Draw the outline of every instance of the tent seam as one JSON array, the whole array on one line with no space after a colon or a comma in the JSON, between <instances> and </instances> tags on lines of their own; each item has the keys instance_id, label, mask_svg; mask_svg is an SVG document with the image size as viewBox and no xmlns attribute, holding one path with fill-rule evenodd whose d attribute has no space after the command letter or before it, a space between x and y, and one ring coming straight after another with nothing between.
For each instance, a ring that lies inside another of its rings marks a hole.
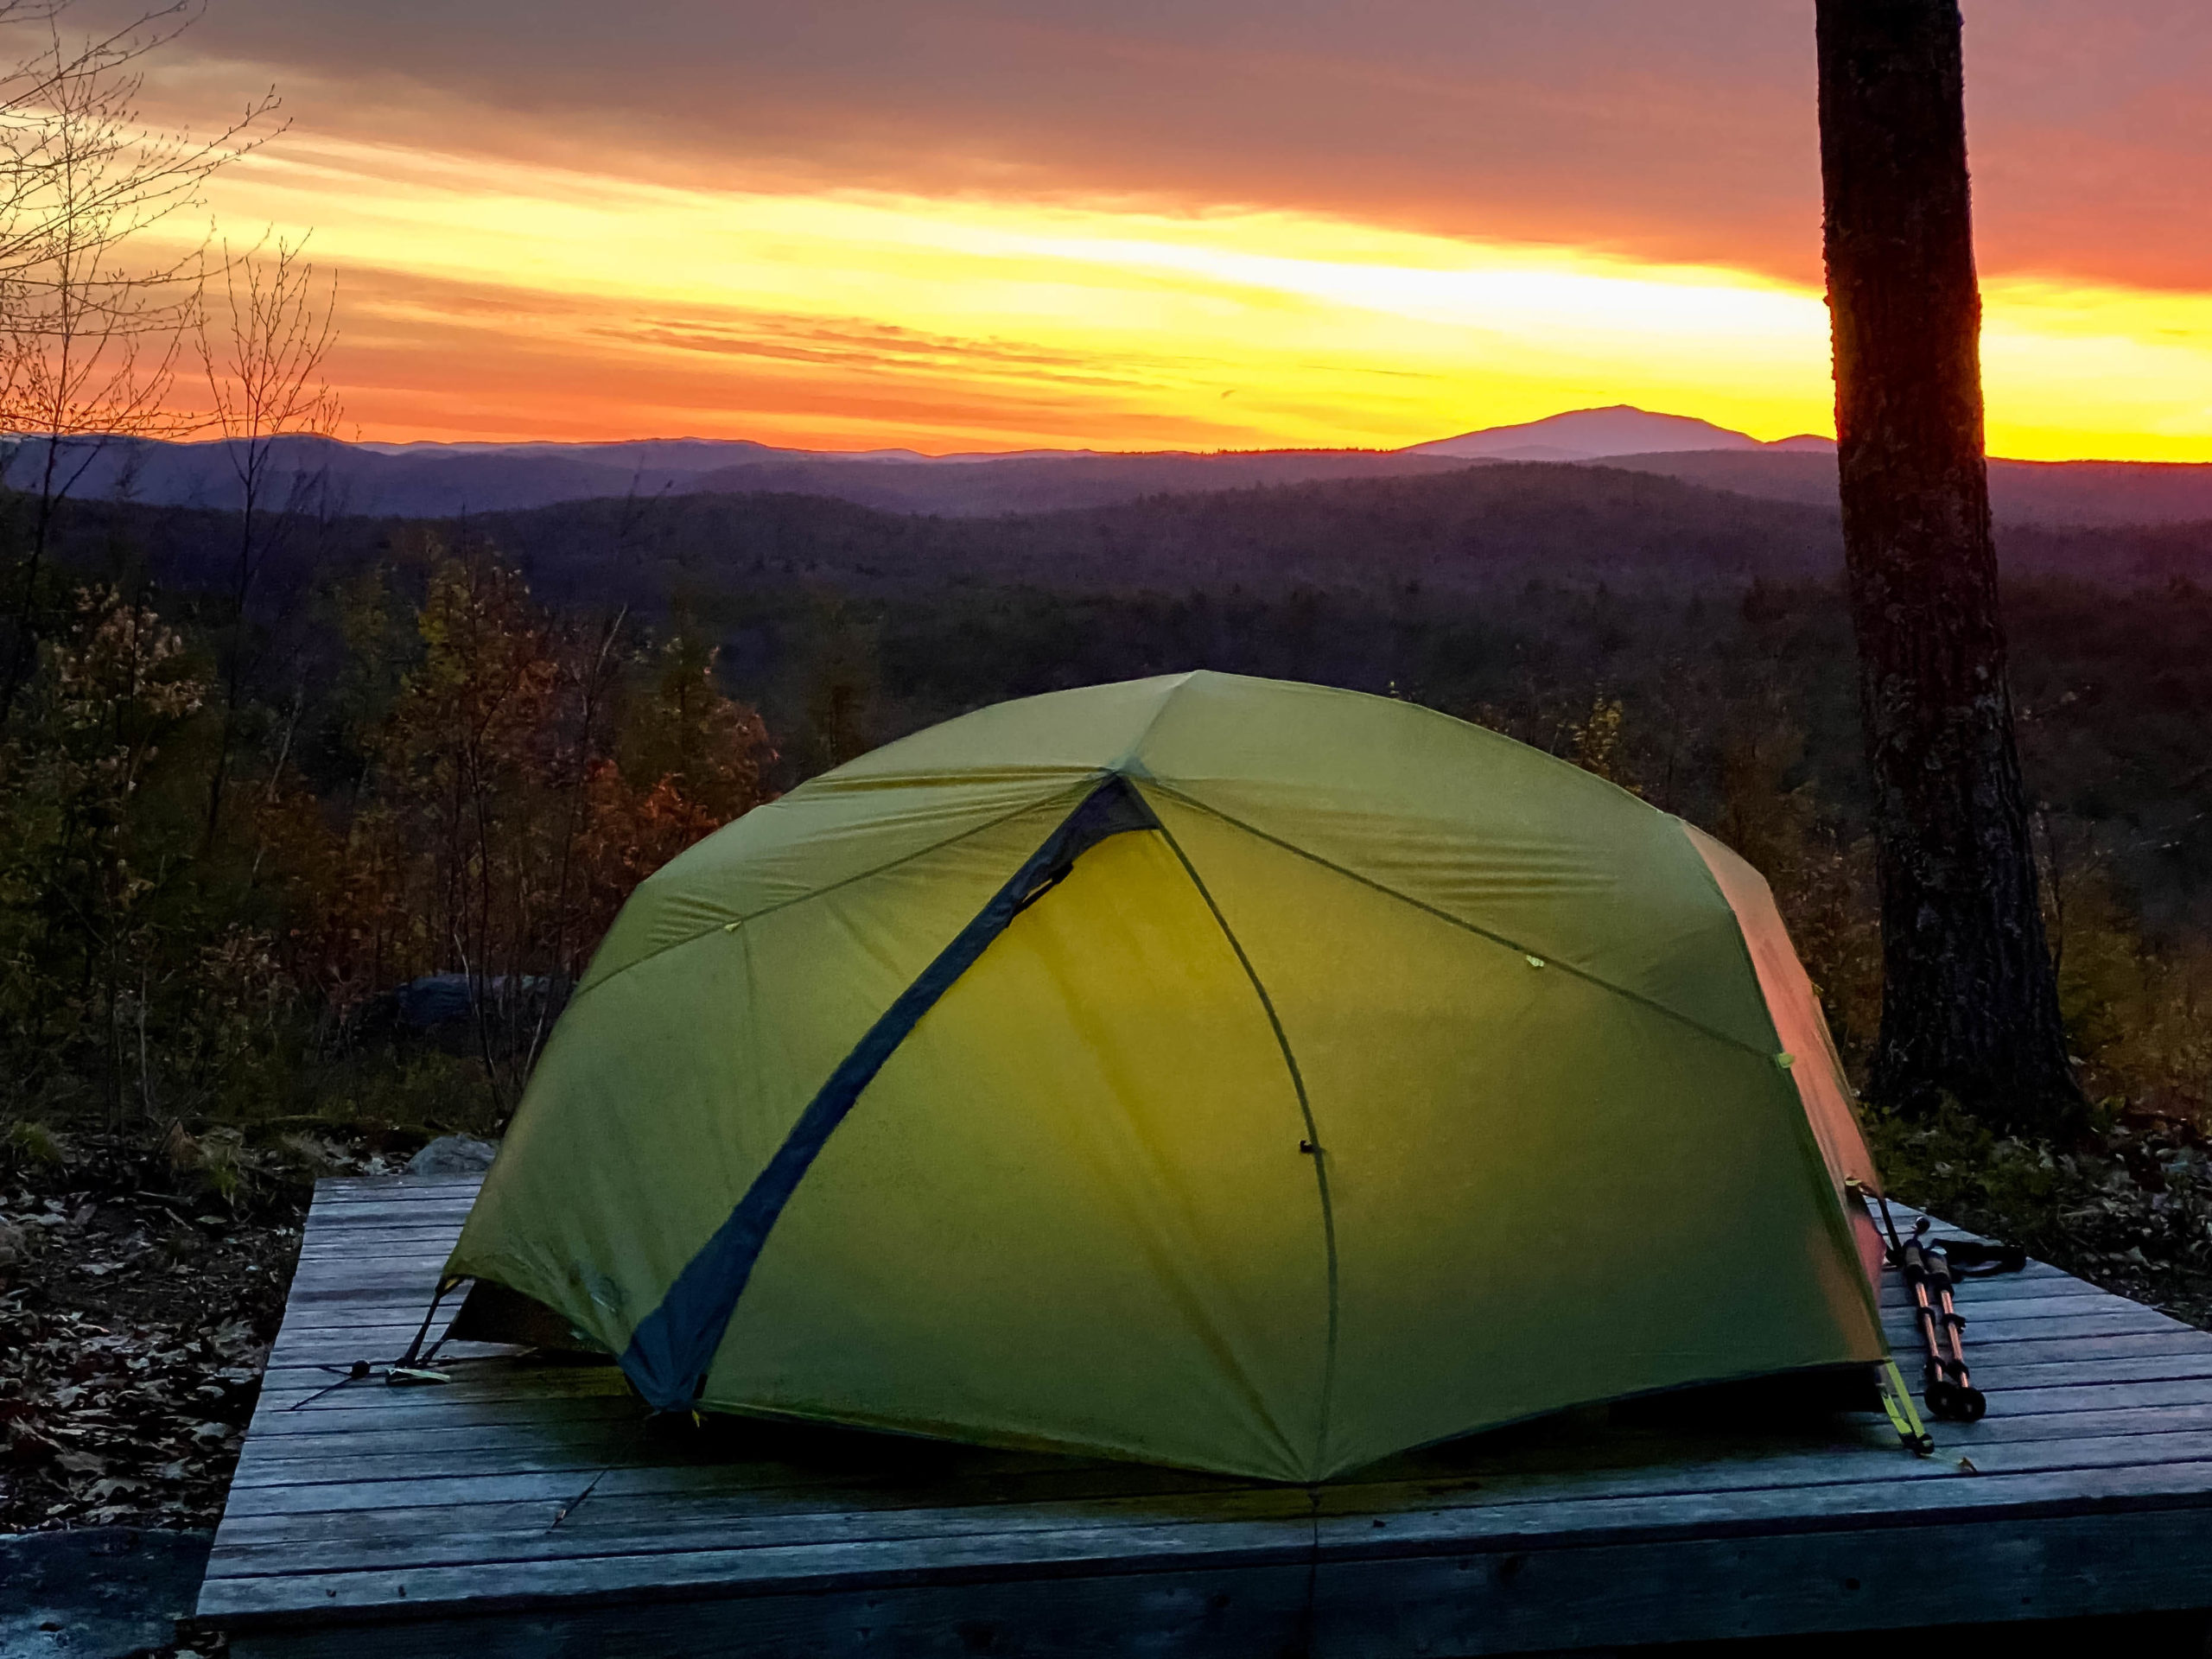
<instances>
[{"instance_id":1,"label":"tent seam","mask_svg":"<svg viewBox=\"0 0 2212 1659\"><path fill-rule=\"evenodd\" d=\"M1844 1254L1856 1261L1859 1249L1831 1171L1795 1077L1786 1071L1782 1077L1788 1089L1801 1156L1808 1162L1807 1174L1825 1202L1821 1205L1832 1239ZM1675 817L1676 829L1696 857L1701 874L1728 912L1744 973L1748 975L1771 1026L1774 1017L1741 915L1684 820ZM1886 1355L1889 1346L1880 1314L1878 1291L1862 1272L1855 1275L1864 1294L1866 1315ZM1776 1027L1777 1052L1783 1039ZM1804 1056L1803 1064L1813 1064L1812 1056ZM1847 1109L1852 1104L1846 1092Z\"/></svg>"},{"instance_id":2,"label":"tent seam","mask_svg":"<svg viewBox=\"0 0 2212 1659\"><path fill-rule=\"evenodd\" d=\"M1314 1118L1305 1082L1273 1000L1211 892L1173 834L1163 823L1158 829L1213 917L1258 998L1286 1064L1305 1128L1314 1166L1322 1222L1326 1266L1327 1319L1320 1408L1313 1470L1325 1469L1336 1375L1339 1331L1340 1279L1336 1225L1325 1163L1326 1149Z\"/></svg>"},{"instance_id":3,"label":"tent seam","mask_svg":"<svg viewBox=\"0 0 2212 1659\"><path fill-rule=\"evenodd\" d=\"M1602 990L1633 1002L1726 1046L1770 1062L1775 1051L1760 1049L1650 997L1616 983L1577 965L1465 919L1274 835L1202 801L1170 785L1147 780L1175 801L1440 920L1521 955L1540 954L1549 965ZM1732 925L1737 925L1732 907L1729 912Z\"/></svg>"},{"instance_id":4,"label":"tent seam","mask_svg":"<svg viewBox=\"0 0 2212 1659\"><path fill-rule=\"evenodd\" d=\"M906 863L956 845L971 836L985 833L1025 814L1052 804L1055 798L1048 795L930 845L810 892L728 921L713 923L696 932L657 947L580 989L571 1000L572 1003L664 954L682 948L736 925L741 929L785 910L838 892L844 887L895 869ZM1086 791L1096 788L1100 779L1109 774L1110 769L1102 768L1087 774L1079 781ZM1060 793L1075 793L1071 788Z\"/></svg>"},{"instance_id":5,"label":"tent seam","mask_svg":"<svg viewBox=\"0 0 2212 1659\"><path fill-rule=\"evenodd\" d=\"M1110 770L1125 773L1130 766L1141 764L1137 758L1177 696L1185 690L1201 671L1192 670L1174 677L1176 682L1165 691L1158 706L1143 728Z\"/></svg>"}]
</instances>

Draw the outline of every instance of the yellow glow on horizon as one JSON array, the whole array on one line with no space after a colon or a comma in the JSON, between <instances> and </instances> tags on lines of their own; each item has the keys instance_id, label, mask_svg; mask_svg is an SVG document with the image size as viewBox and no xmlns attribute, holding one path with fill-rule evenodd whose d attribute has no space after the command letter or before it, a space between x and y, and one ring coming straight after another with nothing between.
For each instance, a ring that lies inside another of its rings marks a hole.
<instances>
[{"instance_id":1,"label":"yellow glow on horizon","mask_svg":"<svg viewBox=\"0 0 2212 1659\"><path fill-rule=\"evenodd\" d=\"M741 436L815 448L1395 446L1594 404L1621 403L1698 416L1767 438L1831 429L1826 315L1817 293L1729 269L1645 265L1572 249L1491 245L1272 211L1178 215L1104 204L705 191L295 134L219 177L213 201L226 225L313 232L314 257L341 272L345 338L335 369L364 437ZM1998 278L1985 284L1992 450L2020 456L2212 460L2212 298Z\"/></svg>"},{"instance_id":2,"label":"yellow glow on horizon","mask_svg":"<svg viewBox=\"0 0 2212 1659\"><path fill-rule=\"evenodd\" d=\"M2212 461L2212 296L2052 283L2032 277L1985 280L1984 370L1992 453L2024 459L2104 458L2177 461Z\"/></svg>"}]
</instances>

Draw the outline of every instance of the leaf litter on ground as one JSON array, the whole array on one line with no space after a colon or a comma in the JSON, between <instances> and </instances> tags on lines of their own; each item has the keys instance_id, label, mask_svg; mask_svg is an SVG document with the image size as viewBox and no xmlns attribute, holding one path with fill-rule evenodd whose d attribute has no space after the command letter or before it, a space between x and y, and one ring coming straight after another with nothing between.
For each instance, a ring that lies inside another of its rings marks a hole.
<instances>
[{"instance_id":1,"label":"leaf litter on ground","mask_svg":"<svg viewBox=\"0 0 2212 1659\"><path fill-rule=\"evenodd\" d=\"M382 1172L395 1166L384 1157L330 1141L295 1136L267 1151L220 1147L218 1185L195 1159L202 1143L175 1131L157 1142L85 1136L62 1143L62 1155L0 1161L0 1534L90 1524L205 1530L218 1521L283 1307L314 1178L322 1173Z\"/></svg>"}]
</instances>

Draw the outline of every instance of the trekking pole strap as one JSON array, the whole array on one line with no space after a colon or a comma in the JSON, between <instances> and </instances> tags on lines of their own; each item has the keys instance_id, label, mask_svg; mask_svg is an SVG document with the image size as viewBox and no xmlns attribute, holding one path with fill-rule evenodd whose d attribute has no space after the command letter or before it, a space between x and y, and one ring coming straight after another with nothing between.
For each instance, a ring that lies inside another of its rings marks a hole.
<instances>
[{"instance_id":1,"label":"trekking pole strap","mask_svg":"<svg viewBox=\"0 0 2212 1659\"><path fill-rule=\"evenodd\" d=\"M1886 1416L1905 1447L1920 1456L1932 1456L1935 1447L1894 1360L1885 1360L1876 1367L1876 1382Z\"/></svg>"}]
</instances>

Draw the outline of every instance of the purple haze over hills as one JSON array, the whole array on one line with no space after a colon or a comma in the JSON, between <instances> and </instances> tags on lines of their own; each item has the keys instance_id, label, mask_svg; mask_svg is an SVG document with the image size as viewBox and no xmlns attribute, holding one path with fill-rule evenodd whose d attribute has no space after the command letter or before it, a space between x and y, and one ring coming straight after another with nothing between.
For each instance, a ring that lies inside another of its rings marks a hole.
<instances>
[{"instance_id":1,"label":"purple haze over hills","mask_svg":"<svg viewBox=\"0 0 2212 1659\"><path fill-rule=\"evenodd\" d=\"M601 498L770 493L828 497L888 512L968 517L1103 506L1149 496L1432 474L1475 466L1524 462L1624 467L1751 497L1834 507L1836 490L1833 440L1807 434L1768 443L1709 422L1617 405L1459 435L1395 450L1320 449L1231 452L1020 451L931 457L906 448L838 453L782 448L747 440L681 438L573 444L349 443L309 437L282 440L279 498L296 490L321 512L436 518ZM2212 464L1991 462L1993 503L2000 521L2053 526L2161 525L2212 522ZM85 498L224 510L237 506L237 476L223 444L108 440L88 460L76 493ZM7 481L28 482L35 440L14 444Z\"/></svg>"}]
</instances>

